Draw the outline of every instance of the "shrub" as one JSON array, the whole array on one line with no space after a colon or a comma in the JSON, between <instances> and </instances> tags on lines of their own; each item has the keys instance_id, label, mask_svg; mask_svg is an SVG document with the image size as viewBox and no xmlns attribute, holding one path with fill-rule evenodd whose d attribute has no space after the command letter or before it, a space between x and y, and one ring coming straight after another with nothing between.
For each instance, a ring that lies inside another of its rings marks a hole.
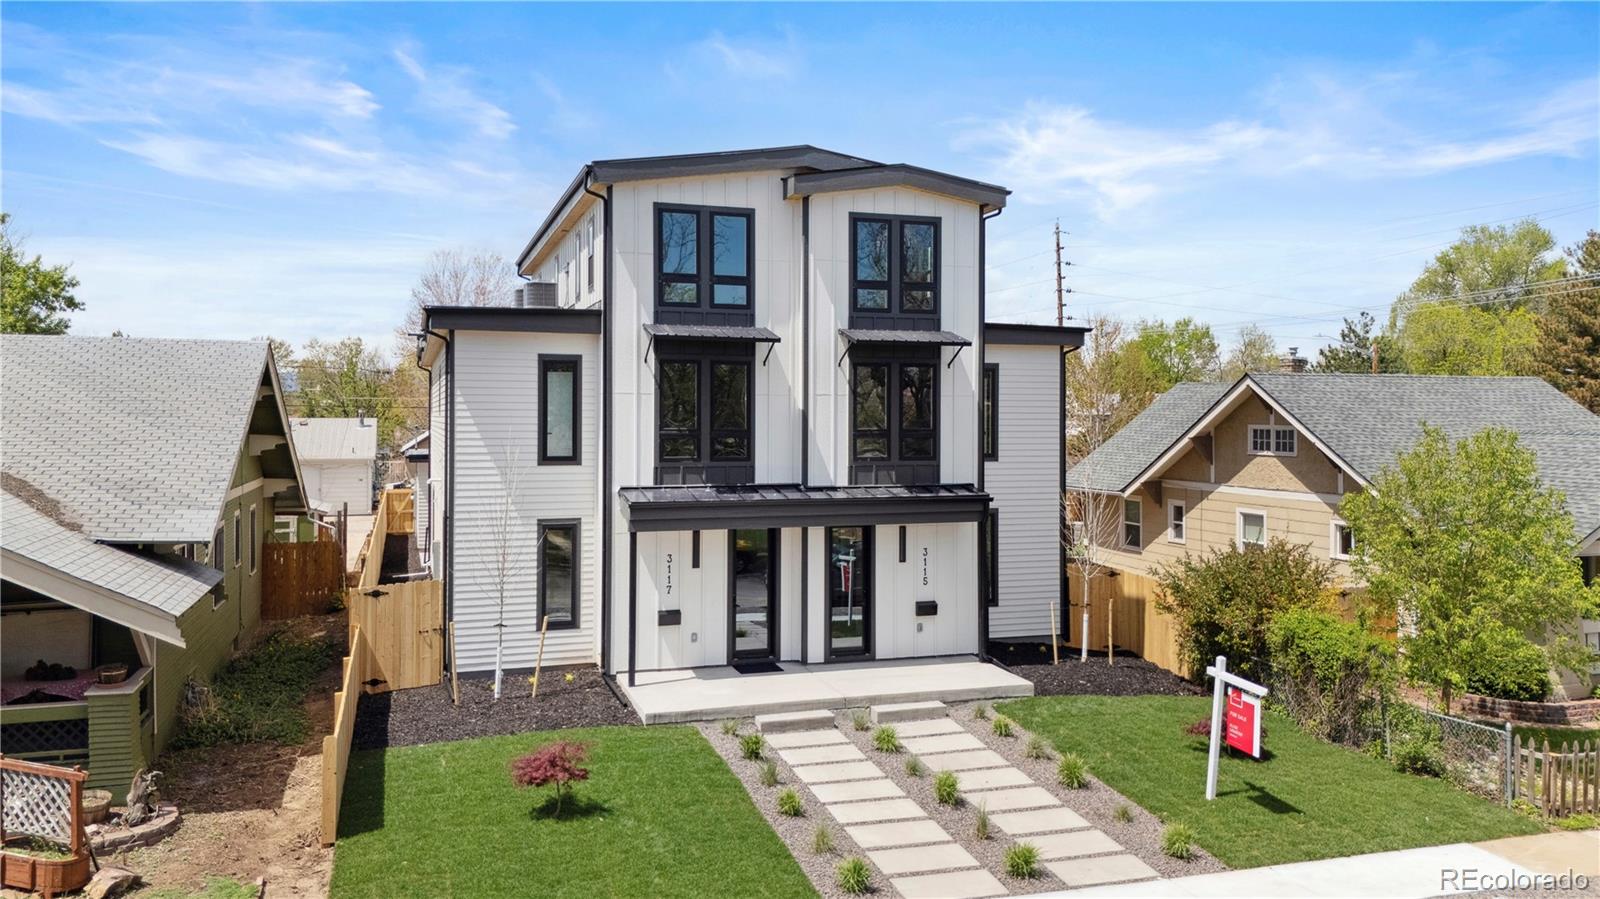
<instances>
[{"instance_id":1,"label":"shrub","mask_svg":"<svg viewBox=\"0 0 1600 899\"><path fill-rule=\"evenodd\" d=\"M1495 627L1481 632L1472 639L1473 651L1467 658L1464 688L1468 692L1501 699L1527 701L1543 701L1550 694L1550 681L1546 654L1541 648L1509 628Z\"/></svg>"},{"instance_id":2,"label":"shrub","mask_svg":"<svg viewBox=\"0 0 1600 899\"><path fill-rule=\"evenodd\" d=\"M1052 752L1047 741L1039 735L1031 735L1024 750L1024 756L1030 759L1043 760L1052 758Z\"/></svg>"},{"instance_id":3,"label":"shrub","mask_svg":"<svg viewBox=\"0 0 1600 899\"><path fill-rule=\"evenodd\" d=\"M779 781L778 770L775 762L768 760L763 763L760 772L760 781L763 786L769 787L773 787L777 785Z\"/></svg>"},{"instance_id":4,"label":"shrub","mask_svg":"<svg viewBox=\"0 0 1600 899\"><path fill-rule=\"evenodd\" d=\"M780 813L789 817L799 817L804 815L804 808L802 800L794 789L790 788L780 793L777 800L777 806Z\"/></svg>"},{"instance_id":5,"label":"shrub","mask_svg":"<svg viewBox=\"0 0 1600 899\"><path fill-rule=\"evenodd\" d=\"M1113 812L1113 818L1117 823L1124 824L1131 823L1133 817L1131 809L1126 803L1118 805Z\"/></svg>"},{"instance_id":6,"label":"shrub","mask_svg":"<svg viewBox=\"0 0 1600 899\"><path fill-rule=\"evenodd\" d=\"M1006 871L1010 876L1023 879L1034 878L1037 874L1039 852L1038 848L1031 844L1023 842L1014 845L1006 851L1004 860Z\"/></svg>"},{"instance_id":7,"label":"shrub","mask_svg":"<svg viewBox=\"0 0 1600 899\"><path fill-rule=\"evenodd\" d=\"M560 816L566 793L570 791L572 783L589 780L590 771L580 766L587 758L588 746L582 743L564 740L548 744L529 754L514 759L511 764L512 781L517 785L524 787L541 787L553 785L556 791L555 818Z\"/></svg>"},{"instance_id":8,"label":"shrub","mask_svg":"<svg viewBox=\"0 0 1600 899\"><path fill-rule=\"evenodd\" d=\"M856 895L866 893L870 886L870 870L865 862L859 857L853 856L842 861L837 869L837 882L840 889L847 894Z\"/></svg>"},{"instance_id":9,"label":"shrub","mask_svg":"<svg viewBox=\"0 0 1600 899\"><path fill-rule=\"evenodd\" d=\"M1209 716L1200 719L1184 728L1184 733L1190 736L1198 738L1203 741L1209 740L1211 729L1211 721ZM1268 729L1264 719L1261 724L1261 731L1263 743L1267 739Z\"/></svg>"},{"instance_id":10,"label":"shrub","mask_svg":"<svg viewBox=\"0 0 1600 899\"><path fill-rule=\"evenodd\" d=\"M959 801L959 778L953 771L940 771L934 778L933 786L936 800L941 804L954 807Z\"/></svg>"},{"instance_id":11,"label":"shrub","mask_svg":"<svg viewBox=\"0 0 1600 899\"><path fill-rule=\"evenodd\" d=\"M292 745L302 744L310 732L310 720L305 709L305 698L320 675L336 662L340 652L334 643L321 638L301 640L279 631L232 661L218 674L209 690L198 684L192 694L201 701L184 703L182 720L173 741L173 748L207 747L225 744L263 742Z\"/></svg>"},{"instance_id":12,"label":"shrub","mask_svg":"<svg viewBox=\"0 0 1600 899\"><path fill-rule=\"evenodd\" d=\"M1194 838L1193 830L1187 825L1182 823L1171 823L1165 829L1162 836L1162 850L1165 855L1180 860L1190 860L1194 854L1193 848Z\"/></svg>"},{"instance_id":13,"label":"shrub","mask_svg":"<svg viewBox=\"0 0 1600 899\"><path fill-rule=\"evenodd\" d=\"M1437 740L1422 736L1408 736L1395 743L1392 750L1394 767L1399 771L1422 776L1441 777L1445 774L1445 767L1442 748Z\"/></svg>"},{"instance_id":14,"label":"shrub","mask_svg":"<svg viewBox=\"0 0 1600 899\"><path fill-rule=\"evenodd\" d=\"M898 740L896 730L890 726L881 726L874 731L872 738L874 746L878 751L888 753L897 753L902 749Z\"/></svg>"},{"instance_id":15,"label":"shrub","mask_svg":"<svg viewBox=\"0 0 1600 899\"><path fill-rule=\"evenodd\" d=\"M1563 818L1559 818L1552 821L1555 827L1563 830L1574 831L1590 830L1600 826L1600 816L1587 813L1580 813Z\"/></svg>"},{"instance_id":16,"label":"shrub","mask_svg":"<svg viewBox=\"0 0 1600 899\"><path fill-rule=\"evenodd\" d=\"M1315 558L1308 547L1274 538L1264 547L1251 546L1216 549L1201 557L1186 556L1165 565L1155 573L1161 589L1157 607L1174 618L1181 662L1195 681L1218 654L1227 657L1233 672L1258 682L1266 679L1269 650L1266 630L1278 614L1293 608L1326 608L1331 604L1330 585L1332 563Z\"/></svg>"},{"instance_id":17,"label":"shrub","mask_svg":"<svg viewBox=\"0 0 1600 899\"><path fill-rule=\"evenodd\" d=\"M1057 773L1059 782L1064 786L1074 789L1080 789L1087 785L1088 780L1086 763L1083 758L1075 753L1064 753L1058 764Z\"/></svg>"},{"instance_id":18,"label":"shrub","mask_svg":"<svg viewBox=\"0 0 1600 899\"><path fill-rule=\"evenodd\" d=\"M912 777L921 777L925 773L925 769L920 760L916 756L911 756L906 758L904 765L906 774Z\"/></svg>"},{"instance_id":19,"label":"shrub","mask_svg":"<svg viewBox=\"0 0 1600 899\"><path fill-rule=\"evenodd\" d=\"M989 716L987 706L982 703L978 703L973 708L973 712L972 716L974 720L987 720Z\"/></svg>"},{"instance_id":20,"label":"shrub","mask_svg":"<svg viewBox=\"0 0 1600 899\"><path fill-rule=\"evenodd\" d=\"M747 760L758 760L762 758L764 746L764 737L759 733L751 733L740 738L740 749L742 757Z\"/></svg>"},{"instance_id":21,"label":"shrub","mask_svg":"<svg viewBox=\"0 0 1600 899\"><path fill-rule=\"evenodd\" d=\"M721 732L725 735L732 736L737 734L740 726L740 722L733 719L727 719L720 722Z\"/></svg>"},{"instance_id":22,"label":"shrub","mask_svg":"<svg viewBox=\"0 0 1600 899\"><path fill-rule=\"evenodd\" d=\"M992 721L991 728L992 732L997 736L1004 737L1011 737L1013 734L1013 726L1011 721L1004 716L998 716Z\"/></svg>"},{"instance_id":23,"label":"shrub","mask_svg":"<svg viewBox=\"0 0 1600 899\"><path fill-rule=\"evenodd\" d=\"M862 732L869 730L871 725L869 713L865 710L856 710L852 715L852 723L854 730Z\"/></svg>"},{"instance_id":24,"label":"shrub","mask_svg":"<svg viewBox=\"0 0 1600 899\"><path fill-rule=\"evenodd\" d=\"M824 824L819 824L813 833L812 848L814 854L825 854L833 851L835 845L831 830Z\"/></svg>"},{"instance_id":25,"label":"shrub","mask_svg":"<svg viewBox=\"0 0 1600 899\"><path fill-rule=\"evenodd\" d=\"M974 834L976 839L983 841L990 839L990 834L991 822L985 803L980 804L976 815Z\"/></svg>"},{"instance_id":26,"label":"shrub","mask_svg":"<svg viewBox=\"0 0 1600 899\"><path fill-rule=\"evenodd\" d=\"M1391 695L1394 682L1394 651L1389 643L1358 623L1347 621L1330 612L1298 607L1282 612L1267 629L1274 699L1306 730L1323 739L1345 744L1357 744L1363 733L1362 720L1375 699Z\"/></svg>"}]
</instances>

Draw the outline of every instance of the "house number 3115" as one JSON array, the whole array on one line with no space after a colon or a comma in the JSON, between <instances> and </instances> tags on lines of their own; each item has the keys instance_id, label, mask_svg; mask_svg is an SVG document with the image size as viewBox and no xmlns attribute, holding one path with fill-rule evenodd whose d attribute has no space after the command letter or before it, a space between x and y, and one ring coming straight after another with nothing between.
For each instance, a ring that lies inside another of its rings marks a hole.
<instances>
[{"instance_id":1,"label":"house number 3115","mask_svg":"<svg viewBox=\"0 0 1600 899\"><path fill-rule=\"evenodd\" d=\"M928 571L929 557L929 548L925 546L922 549L922 586L929 586L929 575Z\"/></svg>"}]
</instances>

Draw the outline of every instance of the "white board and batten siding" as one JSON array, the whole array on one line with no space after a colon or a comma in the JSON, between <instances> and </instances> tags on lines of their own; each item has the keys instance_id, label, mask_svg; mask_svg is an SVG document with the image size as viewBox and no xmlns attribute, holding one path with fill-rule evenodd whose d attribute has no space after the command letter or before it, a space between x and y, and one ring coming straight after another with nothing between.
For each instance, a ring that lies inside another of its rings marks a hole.
<instances>
[{"instance_id":1,"label":"white board and batten siding","mask_svg":"<svg viewBox=\"0 0 1600 899\"><path fill-rule=\"evenodd\" d=\"M997 459L985 462L985 489L993 498L992 508L998 513L998 605L989 608L989 632L992 638L1047 636L1051 631L1051 607L1060 617L1061 581L1059 549L1059 492L1049 487L1058 480L1062 436L1060 417L1061 387L1060 378L1061 350L1056 346L989 345L985 349L985 363L998 365L998 400Z\"/></svg>"},{"instance_id":2,"label":"white board and batten siding","mask_svg":"<svg viewBox=\"0 0 1600 899\"><path fill-rule=\"evenodd\" d=\"M462 672L493 669L500 598L500 550L509 546L504 609L504 668L532 668L538 650L537 541L540 522L578 521L578 626L549 631L543 661L546 666L597 662L598 569L599 547L597 472L599 455L596 401L599 393L598 340L597 336L514 332L455 331L454 335L454 510L452 558L456 650ZM581 355L580 465L539 465L539 355ZM509 529L499 522L509 500Z\"/></svg>"}]
</instances>

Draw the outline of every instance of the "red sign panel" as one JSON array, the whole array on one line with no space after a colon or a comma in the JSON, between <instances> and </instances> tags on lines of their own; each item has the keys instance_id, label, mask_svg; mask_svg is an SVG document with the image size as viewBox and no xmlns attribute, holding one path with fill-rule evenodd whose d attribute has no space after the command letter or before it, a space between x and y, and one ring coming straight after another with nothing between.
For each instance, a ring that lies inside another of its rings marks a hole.
<instances>
[{"instance_id":1,"label":"red sign panel","mask_svg":"<svg viewBox=\"0 0 1600 899\"><path fill-rule=\"evenodd\" d=\"M1229 688L1225 712L1226 742L1229 746L1259 759L1261 752L1261 721L1259 697L1252 696L1236 688Z\"/></svg>"}]
</instances>

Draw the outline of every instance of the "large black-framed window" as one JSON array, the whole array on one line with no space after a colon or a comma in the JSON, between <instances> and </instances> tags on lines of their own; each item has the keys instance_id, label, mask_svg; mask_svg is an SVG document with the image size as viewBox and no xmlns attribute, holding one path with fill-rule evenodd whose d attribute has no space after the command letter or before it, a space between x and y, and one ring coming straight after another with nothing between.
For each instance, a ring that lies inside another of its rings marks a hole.
<instances>
[{"instance_id":1,"label":"large black-framed window","mask_svg":"<svg viewBox=\"0 0 1600 899\"><path fill-rule=\"evenodd\" d=\"M540 521L538 525L538 613L541 624L547 615L550 629L576 628L579 624L579 522L575 520Z\"/></svg>"},{"instance_id":2,"label":"large black-framed window","mask_svg":"<svg viewBox=\"0 0 1600 899\"><path fill-rule=\"evenodd\" d=\"M551 355L541 354L538 358L539 386L540 464L581 464L579 424L581 415L581 357L573 355Z\"/></svg>"},{"instance_id":3,"label":"large black-framed window","mask_svg":"<svg viewBox=\"0 0 1600 899\"><path fill-rule=\"evenodd\" d=\"M998 363L984 363L981 386L982 400L982 410L981 434L983 458L988 461L998 461L998 434L999 412L998 392L999 368Z\"/></svg>"},{"instance_id":4,"label":"large black-framed window","mask_svg":"<svg viewBox=\"0 0 1600 899\"><path fill-rule=\"evenodd\" d=\"M905 463L931 464L935 478L938 458L938 364L936 359L898 359L865 357L852 361L851 456L857 466L894 466Z\"/></svg>"},{"instance_id":5,"label":"large black-framed window","mask_svg":"<svg viewBox=\"0 0 1600 899\"><path fill-rule=\"evenodd\" d=\"M873 654L873 630L872 626L874 585L873 566L874 548L873 543L874 527L827 527L828 565L828 609L826 658L871 658Z\"/></svg>"},{"instance_id":6,"label":"large black-framed window","mask_svg":"<svg viewBox=\"0 0 1600 899\"><path fill-rule=\"evenodd\" d=\"M657 457L658 483L739 483L753 478L754 352L747 346L715 353L679 353L665 349L658 362L658 414ZM668 469L676 474L664 478Z\"/></svg>"},{"instance_id":7,"label":"large black-framed window","mask_svg":"<svg viewBox=\"0 0 1600 899\"><path fill-rule=\"evenodd\" d=\"M656 304L659 309L747 311L754 308L754 211L749 209L656 204L655 213Z\"/></svg>"},{"instance_id":8,"label":"large black-framed window","mask_svg":"<svg viewBox=\"0 0 1600 899\"><path fill-rule=\"evenodd\" d=\"M940 220L936 218L852 214L850 218L851 238L851 307L857 313L879 315L937 316L940 308Z\"/></svg>"}]
</instances>

